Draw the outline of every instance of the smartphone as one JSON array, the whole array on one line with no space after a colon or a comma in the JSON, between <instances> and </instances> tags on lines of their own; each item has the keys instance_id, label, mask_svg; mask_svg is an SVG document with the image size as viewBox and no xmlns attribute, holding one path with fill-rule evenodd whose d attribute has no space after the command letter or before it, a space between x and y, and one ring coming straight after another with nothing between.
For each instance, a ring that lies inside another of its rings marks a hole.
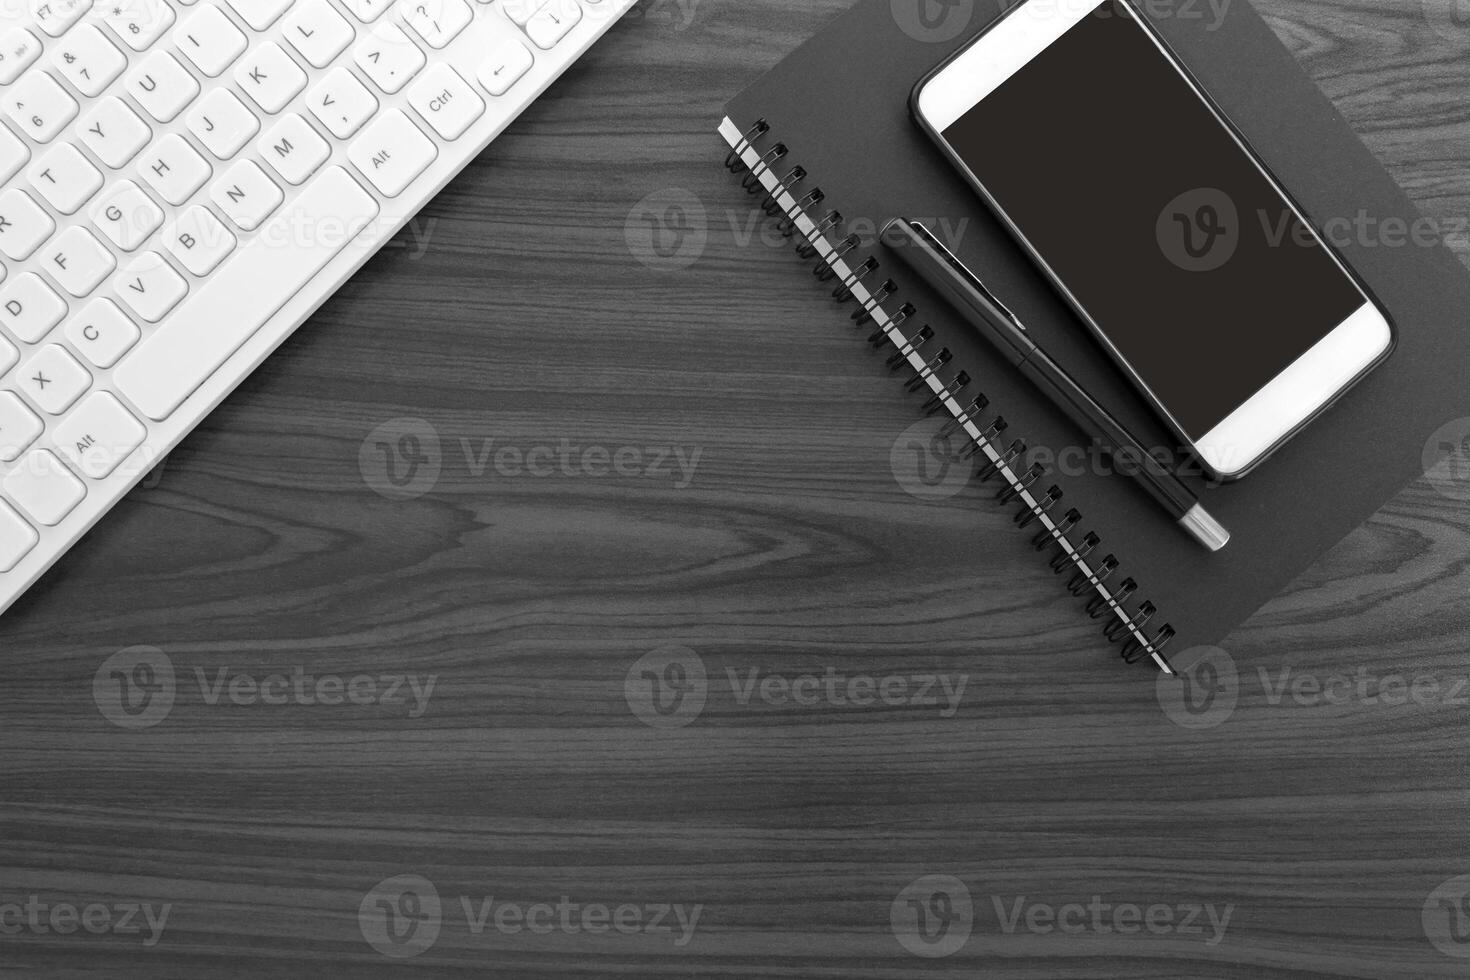
<instances>
[{"instance_id":1,"label":"smartphone","mask_svg":"<svg viewBox=\"0 0 1470 980\"><path fill-rule=\"evenodd\" d=\"M1396 334L1386 314L1145 18L1126 0L1025 0L916 86L912 101L914 117L992 209L1212 477L1229 481L1245 476L1391 354Z\"/></svg>"}]
</instances>

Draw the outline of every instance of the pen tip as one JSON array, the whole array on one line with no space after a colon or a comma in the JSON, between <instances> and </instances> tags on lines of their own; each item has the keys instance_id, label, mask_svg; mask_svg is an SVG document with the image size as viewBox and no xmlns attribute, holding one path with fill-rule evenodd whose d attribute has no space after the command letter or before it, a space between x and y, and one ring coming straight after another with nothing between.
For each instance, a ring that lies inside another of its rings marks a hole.
<instances>
[{"instance_id":1,"label":"pen tip","mask_svg":"<svg viewBox=\"0 0 1470 980\"><path fill-rule=\"evenodd\" d=\"M1213 552L1221 551L1230 541L1230 533L1204 509L1202 505L1196 504L1179 522L1189 533Z\"/></svg>"}]
</instances>

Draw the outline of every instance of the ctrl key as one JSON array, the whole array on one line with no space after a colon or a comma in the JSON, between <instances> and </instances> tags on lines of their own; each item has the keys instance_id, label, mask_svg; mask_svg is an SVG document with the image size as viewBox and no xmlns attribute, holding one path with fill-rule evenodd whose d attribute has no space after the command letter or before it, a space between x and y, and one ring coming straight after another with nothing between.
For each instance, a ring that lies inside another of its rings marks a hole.
<instances>
[{"instance_id":1,"label":"ctrl key","mask_svg":"<svg viewBox=\"0 0 1470 980\"><path fill-rule=\"evenodd\" d=\"M0 573L9 572L35 547L39 540L37 532L27 523L7 504L0 500Z\"/></svg>"},{"instance_id":2,"label":"ctrl key","mask_svg":"<svg viewBox=\"0 0 1470 980\"><path fill-rule=\"evenodd\" d=\"M31 452L18 461L0 484L6 496L37 522L46 526L57 526L86 496L86 488L79 479L66 470L56 456L47 450L38 449Z\"/></svg>"}]
</instances>

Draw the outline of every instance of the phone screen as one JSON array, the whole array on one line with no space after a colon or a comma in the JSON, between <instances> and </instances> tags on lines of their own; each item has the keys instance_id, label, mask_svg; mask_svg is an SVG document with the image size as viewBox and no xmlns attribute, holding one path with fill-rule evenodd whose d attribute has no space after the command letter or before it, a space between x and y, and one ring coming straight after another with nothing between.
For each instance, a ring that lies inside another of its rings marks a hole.
<instances>
[{"instance_id":1,"label":"phone screen","mask_svg":"<svg viewBox=\"0 0 1470 980\"><path fill-rule=\"evenodd\" d=\"M1071 294L1192 440L1202 438L1366 303L1362 293L1124 5L1114 0L1086 17L944 131L943 136Z\"/></svg>"}]
</instances>

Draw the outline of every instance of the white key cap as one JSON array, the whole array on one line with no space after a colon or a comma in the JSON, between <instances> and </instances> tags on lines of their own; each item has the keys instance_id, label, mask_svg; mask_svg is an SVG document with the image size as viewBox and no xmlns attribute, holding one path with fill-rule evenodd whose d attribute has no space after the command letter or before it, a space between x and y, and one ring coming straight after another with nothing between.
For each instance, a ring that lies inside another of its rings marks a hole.
<instances>
[{"instance_id":1,"label":"white key cap","mask_svg":"<svg viewBox=\"0 0 1470 980\"><path fill-rule=\"evenodd\" d=\"M331 153L330 145L298 114L290 113L285 116L263 136L257 145L257 151L282 178L292 185L300 185L327 161Z\"/></svg>"},{"instance_id":2,"label":"white key cap","mask_svg":"<svg viewBox=\"0 0 1470 980\"><path fill-rule=\"evenodd\" d=\"M145 57L141 64L126 76L125 88L143 107L147 112L160 122L170 122L199 93L199 83L170 54L162 50L157 50Z\"/></svg>"},{"instance_id":3,"label":"white key cap","mask_svg":"<svg viewBox=\"0 0 1470 980\"><path fill-rule=\"evenodd\" d=\"M0 338L0 375L2 375L10 370L19 360L19 354L15 347L3 338Z\"/></svg>"},{"instance_id":4,"label":"white key cap","mask_svg":"<svg viewBox=\"0 0 1470 980\"><path fill-rule=\"evenodd\" d=\"M355 38L354 28L325 0L302 0L284 22L283 31L286 40L315 68L326 68Z\"/></svg>"},{"instance_id":5,"label":"white key cap","mask_svg":"<svg viewBox=\"0 0 1470 980\"><path fill-rule=\"evenodd\" d=\"M308 105L312 112L336 138L345 139L351 136L378 110L378 100L349 70L339 66L334 68L308 95Z\"/></svg>"},{"instance_id":6,"label":"white key cap","mask_svg":"<svg viewBox=\"0 0 1470 980\"><path fill-rule=\"evenodd\" d=\"M65 469L57 458L50 451L37 449L21 459L0 485L7 496L35 521L46 526L56 526L85 498L86 488L78 478Z\"/></svg>"},{"instance_id":7,"label":"white key cap","mask_svg":"<svg viewBox=\"0 0 1470 980\"><path fill-rule=\"evenodd\" d=\"M3 98L4 109L24 134L41 143L50 142L76 115L79 109L76 102L47 72L37 69L27 73L6 92Z\"/></svg>"},{"instance_id":8,"label":"white key cap","mask_svg":"<svg viewBox=\"0 0 1470 980\"><path fill-rule=\"evenodd\" d=\"M182 204L207 182L212 173L210 165L179 134L168 134L140 158L138 171L154 190L170 204L177 206Z\"/></svg>"},{"instance_id":9,"label":"white key cap","mask_svg":"<svg viewBox=\"0 0 1470 980\"><path fill-rule=\"evenodd\" d=\"M32 0L29 6L32 17L41 30L54 38L63 35L92 5L92 0Z\"/></svg>"},{"instance_id":10,"label":"white key cap","mask_svg":"<svg viewBox=\"0 0 1470 980\"><path fill-rule=\"evenodd\" d=\"M101 369L111 368L141 337L139 329L118 308L110 299L98 298L89 303L78 316L69 321L64 331L68 340L91 363Z\"/></svg>"},{"instance_id":11,"label":"white key cap","mask_svg":"<svg viewBox=\"0 0 1470 980\"><path fill-rule=\"evenodd\" d=\"M86 145L111 169L121 169L151 140L151 129L124 101L115 97L108 97L99 103L79 121L76 131Z\"/></svg>"},{"instance_id":12,"label":"white key cap","mask_svg":"<svg viewBox=\"0 0 1470 980\"><path fill-rule=\"evenodd\" d=\"M226 0L229 4L254 31L263 31L278 19L282 13L292 5L292 0Z\"/></svg>"},{"instance_id":13,"label":"white key cap","mask_svg":"<svg viewBox=\"0 0 1470 980\"><path fill-rule=\"evenodd\" d=\"M105 0L94 11L92 16L109 27L134 51L141 52L147 49L173 25L175 18L172 8L165 0Z\"/></svg>"},{"instance_id":14,"label":"white key cap","mask_svg":"<svg viewBox=\"0 0 1470 980\"><path fill-rule=\"evenodd\" d=\"M394 0L344 0L345 5L351 13L364 23L371 23L384 13L392 4Z\"/></svg>"},{"instance_id":15,"label":"white key cap","mask_svg":"<svg viewBox=\"0 0 1470 980\"><path fill-rule=\"evenodd\" d=\"M259 131L259 123L255 115L227 88L214 88L189 114L186 120L191 132L220 160L231 159Z\"/></svg>"},{"instance_id":16,"label":"white key cap","mask_svg":"<svg viewBox=\"0 0 1470 980\"><path fill-rule=\"evenodd\" d=\"M472 21L473 15L469 6L462 0L399 0L396 10L396 16L401 17L427 44L436 49L443 49Z\"/></svg>"},{"instance_id":17,"label":"white key cap","mask_svg":"<svg viewBox=\"0 0 1470 980\"><path fill-rule=\"evenodd\" d=\"M164 211L132 181L124 180L111 187L91 209L90 216L93 223L122 251L131 252L143 244L151 234L161 226L164 220Z\"/></svg>"},{"instance_id":18,"label":"white key cap","mask_svg":"<svg viewBox=\"0 0 1470 980\"><path fill-rule=\"evenodd\" d=\"M163 420L175 411L193 391L225 363L293 294L305 286L379 212L375 201L341 167L330 167L302 191L289 211L284 212L212 276L179 311L121 363L113 374L117 389L150 419ZM302 225L329 220L346 229L344 235L302 236L292 231ZM213 329L199 330L199 324L211 324ZM273 283L272 289L261 289L261 283Z\"/></svg>"},{"instance_id":19,"label":"white key cap","mask_svg":"<svg viewBox=\"0 0 1470 980\"><path fill-rule=\"evenodd\" d=\"M247 46L247 37L214 5L205 5L198 9L180 24L173 34L174 44L208 77L217 77L244 52Z\"/></svg>"},{"instance_id":20,"label":"white key cap","mask_svg":"<svg viewBox=\"0 0 1470 980\"><path fill-rule=\"evenodd\" d=\"M438 62L408 89L407 95L410 105L446 140L458 139L484 112L485 104L469 85L446 63Z\"/></svg>"},{"instance_id":21,"label":"white key cap","mask_svg":"<svg viewBox=\"0 0 1470 980\"><path fill-rule=\"evenodd\" d=\"M9 572L17 566L22 558L32 550L39 541L39 534L7 504L0 502L0 572Z\"/></svg>"},{"instance_id":22,"label":"white key cap","mask_svg":"<svg viewBox=\"0 0 1470 980\"><path fill-rule=\"evenodd\" d=\"M42 254L45 258L41 266L72 296L80 298L86 296L99 285L116 266L116 260L91 232L78 224L67 228Z\"/></svg>"},{"instance_id":23,"label":"white key cap","mask_svg":"<svg viewBox=\"0 0 1470 980\"><path fill-rule=\"evenodd\" d=\"M399 109L387 109L350 146L347 157L386 197L394 197L403 192L413 180L427 168L437 155L437 148Z\"/></svg>"},{"instance_id":24,"label":"white key cap","mask_svg":"<svg viewBox=\"0 0 1470 980\"><path fill-rule=\"evenodd\" d=\"M562 40L581 20L583 15L581 7L577 0L553 0L535 14L525 26L527 34L536 45L544 50L549 50Z\"/></svg>"},{"instance_id":25,"label":"white key cap","mask_svg":"<svg viewBox=\"0 0 1470 980\"><path fill-rule=\"evenodd\" d=\"M54 428L53 439L56 445L86 477L95 480L105 479L135 450L143 443L147 435L147 429L109 393L96 391Z\"/></svg>"},{"instance_id":26,"label":"white key cap","mask_svg":"<svg viewBox=\"0 0 1470 980\"><path fill-rule=\"evenodd\" d=\"M44 424L39 416L30 410L13 391L0 392L0 461L10 462L18 458L44 432Z\"/></svg>"},{"instance_id":27,"label":"white key cap","mask_svg":"<svg viewBox=\"0 0 1470 980\"><path fill-rule=\"evenodd\" d=\"M306 87L307 76L278 45L269 42L257 46L236 69L234 76L238 85L267 113L277 113Z\"/></svg>"},{"instance_id":28,"label":"white key cap","mask_svg":"<svg viewBox=\"0 0 1470 980\"><path fill-rule=\"evenodd\" d=\"M190 273L202 277L212 271L235 248L237 241L233 234L206 208L196 205L179 218L164 234L163 239L168 250Z\"/></svg>"},{"instance_id":29,"label":"white key cap","mask_svg":"<svg viewBox=\"0 0 1470 980\"><path fill-rule=\"evenodd\" d=\"M550 1L548 0L504 0L500 5L501 10L515 23L523 28L535 14Z\"/></svg>"},{"instance_id":30,"label":"white key cap","mask_svg":"<svg viewBox=\"0 0 1470 980\"><path fill-rule=\"evenodd\" d=\"M373 30L372 35L354 50L354 58L357 64L382 91L389 94L397 93L426 63L425 54L392 22L384 22Z\"/></svg>"},{"instance_id":31,"label":"white key cap","mask_svg":"<svg viewBox=\"0 0 1470 980\"><path fill-rule=\"evenodd\" d=\"M152 324L158 322L183 299L189 289L186 281L156 252L144 252L126 267L114 281L114 288L136 315ZM197 329L205 321L194 324Z\"/></svg>"},{"instance_id":32,"label":"white key cap","mask_svg":"<svg viewBox=\"0 0 1470 980\"><path fill-rule=\"evenodd\" d=\"M28 170L27 177L56 210L66 215L73 214L102 188L103 176L71 143L61 143L40 157Z\"/></svg>"},{"instance_id":33,"label":"white key cap","mask_svg":"<svg viewBox=\"0 0 1470 980\"><path fill-rule=\"evenodd\" d=\"M127 63L126 56L93 24L83 24L70 31L52 51L51 60L56 69L80 91L91 98L97 96L123 72Z\"/></svg>"},{"instance_id":34,"label":"white key cap","mask_svg":"<svg viewBox=\"0 0 1470 980\"><path fill-rule=\"evenodd\" d=\"M12 187L0 193L0 250L10 259L19 261L29 257L55 230L55 221L27 194L18 188Z\"/></svg>"},{"instance_id":35,"label":"white key cap","mask_svg":"<svg viewBox=\"0 0 1470 980\"><path fill-rule=\"evenodd\" d=\"M61 346L53 344L41 349L21 368L17 376L21 391L45 413L59 415L76 402L91 385L91 375Z\"/></svg>"},{"instance_id":36,"label":"white key cap","mask_svg":"<svg viewBox=\"0 0 1470 980\"><path fill-rule=\"evenodd\" d=\"M34 273L27 272L17 277L0 290L0 321L14 336L27 343L37 343L67 314L67 304Z\"/></svg>"},{"instance_id":37,"label":"white key cap","mask_svg":"<svg viewBox=\"0 0 1470 980\"><path fill-rule=\"evenodd\" d=\"M280 204L285 197L279 188L252 160L241 160L229 169L220 180L211 187L210 197L226 216L244 231L255 230Z\"/></svg>"},{"instance_id":38,"label":"white key cap","mask_svg":"<svg viewBox=\"0 0 1470 980\"><path fill-rule=\"evenodd\" d=\"M520 40L510 39L494 47L487 58L481 62L478 73L478 80L492 96L502 96L533 67L534 58L530 50Z\"/></svg>"},{"instance_id":39,"label":"white key cap","mask_svg":"<svg viewBox=\"0 0 1470 980\"><path fill-rule=\"evenodd\" d=\"M5 33L0 40L0 84L10 84L27 68L32 64L41 53L42 47L39 41L28 31L23 28L16 27Z\"/></svg>"}]
</instances>

